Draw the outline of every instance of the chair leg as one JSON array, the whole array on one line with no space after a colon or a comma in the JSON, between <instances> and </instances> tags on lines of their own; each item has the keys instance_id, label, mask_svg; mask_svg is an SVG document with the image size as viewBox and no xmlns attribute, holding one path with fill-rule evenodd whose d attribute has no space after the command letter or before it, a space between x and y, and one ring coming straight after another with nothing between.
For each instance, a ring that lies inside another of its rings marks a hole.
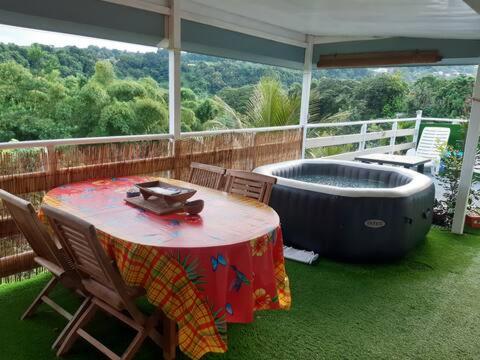
<instances>
[{"instance_id":1,"label":"chair leg","mask_svg":"<svg viewBox=\"0 0 480 360\"><path fill-rule=\"evenodd\" d=\"M163 349L163 354L164 360L174 360L176 356L177 336L178 338L177 332L176 323L168 318L165 314L162 314L163 337L164 342L162 347Z\"/></svg>"},{"instance_id":2,"label":"chair leg","mask_svg":"<svg viewBox=\"0 0 480 360\"><path fill-rule=\"evenodd\" d=\"M90 305L91 301L91 297L87 297L82 303L75 313L72 318L65 327L55 341L52 346L53 350L58 348L64 340L67 335L78 320L80 316L84 313L86 308Z\"/></svg>"},{"instance_id":3,"label":"chair leg","mask_svg":"<svg viewBox=\"0 0 480 360\"><path fill-rule=\"evenodd\" d=\"M121 357L121 360L129 360L133 358L136 353L137 353L144 341L147 337L148 336L148 332L144 329L137 334Z\"/></svg>"},{"instance_id":4,"label":"chair leg","mask_svg":"<svg viewBox=\"0 0 480 360\"><path fill-rule=\"evenodd\" d=\"M148 336L160 347L164 346L163 345L163 339L162 337L155 328L158 324L161 318L163 313L161 309L157 308L153 314L147 319L145 326Z\"/></svg>"},{"instance_id":5,"label":"chair leg","mask_svg":"<svg viewBox=\"0 0 480 360\"><path fill-rule=\"evenodd\" d=\"M30 317L43 302L42 297L48 295L54 287L58 284L59 280L57 277L53 276L52 278L42 290L36 298L32 303L27 309L23 315L22 314L21 320L24 320L26 318Z\"/></svg>"},{"instance_id":6,"label":"chair leg","mask_svg":"<svg viewBox=\"0 0 480 360\"><path fill-rule=\"evenodd\" d=\"M57 352L57 356L61 356L68 352L79 336L78 331L81 327L88 323L94 316L97 310L97 306L95 303L91 302L86 311L81 315L76 323L71 326L71 330L65 337L65 339L60 346Z\"/></svg>"},{"instance_id":7,"label":"chair leg","mask_svg":"<svg viewBox=\"0 0 480 360\"><path fill-rule=\"evenodd\" d=\"M155 330L156 325L157 325L162 314L162 310L158 309L147 319L144 327L137 335L124 353L121 358L123 360L129 360L136 354L146 338L149 337L158 345L161 347L162 345L161 335Z\"/></svg>"}]
</instances>

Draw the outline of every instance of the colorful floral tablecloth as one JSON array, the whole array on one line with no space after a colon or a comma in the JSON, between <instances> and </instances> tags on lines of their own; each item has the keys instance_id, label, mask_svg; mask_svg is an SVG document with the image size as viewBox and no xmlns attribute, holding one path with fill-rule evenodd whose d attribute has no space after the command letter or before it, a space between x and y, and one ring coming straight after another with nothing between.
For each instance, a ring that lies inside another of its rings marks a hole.
<instances>
[{"instance_id":1,"label":"colorful floral tablecloth","mask_svg":"<svg viewBox=\"0 0 480 360\"><path fill-rule=\"evenodd\" d=\"M56 188L45 194L44 203L62 209L80 217L96 226L99 238L108 254L114 259L126 283L132 286L141 286L146 290L148 299L153 305L160 306L167 316L177 322L179 330L179 348L192 359L198 359L208 352L223 352L227 351L226 332L228 322L252 322L255 310L274 309L289 309L291 301L288 279L284 265L282 235L277 214L269 207L256 201L174 180L163 180L179 185L197 189L197 193L192 199L204 199L205 207L200 215L189 215L182 213L159 216L126 204L124 200L126 191L134 184L153 179L145 177L127 177L74 183Z\"/></svg>"}]
</instances>

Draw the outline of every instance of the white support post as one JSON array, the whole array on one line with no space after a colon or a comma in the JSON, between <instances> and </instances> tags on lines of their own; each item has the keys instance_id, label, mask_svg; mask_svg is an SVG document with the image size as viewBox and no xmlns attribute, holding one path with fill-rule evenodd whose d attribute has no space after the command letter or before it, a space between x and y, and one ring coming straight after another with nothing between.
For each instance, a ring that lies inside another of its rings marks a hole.
<instances>
[{"instance_id":1,"label":"white support post","mask_svg":"<svg viewBox=\"0 0 480 360\"><path fill-rule=\"evenodd\" d=\"M302 127L303 134L302 147L302 159L305 158L305 149L307 137L307 127L309 115L309 109L310 95L312 72L313 43L313 38L311 35L307 35L307 46L305 50L304 63L304 67L302 87L301 105L300 120L300 124Z\"/></svg>"},{"instance_id":2,"label":"white support post","mask_svg":"<svg viewBox=\"0 0 480 360\"><path fill-rule=\"evenodd\" d=\"M396 138L398 126L398 121L395 121L392 125L392 135L390 139L390 146L392 150L389 152L393 153L396 141Z\"/></svg>"},{"instance_id":3,"label":"white support post","mask_svg":"<svg viewBox=\"0 0 480 360\"><path fill-rule=\"evenodd\" d=\"M169 37L169 46L168 50L169 54L169 133L176 139L180 138L181 124L181 41L181 35L180 0L171 0L170 3L169 29L168 33Z\"/></svg>"},{"instance_id":4,"label":"white support post","mask_svg":"<svg viewBox=\"0 0 480 360\"><path fill-rule=\"evenodd\" d=\"M359 146L358 151L364 151L365 149L366 139L367 129L367 125L365 122L361 127L360 136L361 134L361 141L359 142Z\"/></svg>"},{"instance_id":5,"label":"white support post","mask_svg":"<svg viewBox=\"0 0 480 360\"><path fill-rule=\"evenodd\" d=\"M413 143L415 144L415 148L417 147L418 143L420 127L421 124L423 111L421 110L417 110L416 114L416 118L415 127L413 138Z\"/></svg>"},{"instance_id":6,"label":"white support post","mask_svg":"<svg viewBox=\"0 0 480 360\"><path fill-rule=\"evenodd\" d=\"M476 80L473 92L472 105L465 146L462 166L459 183L452 229L452 233L462 234L464 229L464 225L467 206L471 186L471 182L475 163L480 132L480 65L477 71Z\"/></svg>"}]
</instances>

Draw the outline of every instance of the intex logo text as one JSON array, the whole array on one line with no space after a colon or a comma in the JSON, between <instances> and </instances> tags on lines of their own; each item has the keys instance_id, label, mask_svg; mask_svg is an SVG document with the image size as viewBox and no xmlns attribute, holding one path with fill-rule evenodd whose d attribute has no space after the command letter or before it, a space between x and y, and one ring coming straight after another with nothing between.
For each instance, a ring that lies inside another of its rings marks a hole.
<instances>
[{"instance_id":1,"label":"intex logo text","mask_svg":"<svg viewBox=\"0 0 480 360\"><path fill-rule=\"evenodd\" d=\"M381 228L385 226L386 224L386 222L382 220L378 219L368 219L370 220L366 220L364 223L365 226L371 228Z\"/></svg>"}]
</instances>

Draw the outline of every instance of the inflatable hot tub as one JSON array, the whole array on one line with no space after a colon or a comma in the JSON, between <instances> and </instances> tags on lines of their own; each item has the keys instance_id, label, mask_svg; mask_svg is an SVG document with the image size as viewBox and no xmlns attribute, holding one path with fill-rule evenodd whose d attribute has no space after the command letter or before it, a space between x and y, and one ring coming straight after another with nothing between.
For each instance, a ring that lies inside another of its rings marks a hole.
<instances>
[{"instance_id":1,"label":"inflatable hot tub","mask_svg":"<svg viewBox=\"0 0 480 360\"><path fill-rule=\"evenodd\" d=\"M314 160L300 160L268 165L257 168L255 172L277 177L277 183L273 189L270 204L278 213L280 217L286 245L317 252L321 256L340 260L357 262L374 261L387 261L401 257L423 241L431 226L433 204L435 192L432 180L423 174L402 168L337 160L316 159Z\"/></svg>"}]
</instances>

